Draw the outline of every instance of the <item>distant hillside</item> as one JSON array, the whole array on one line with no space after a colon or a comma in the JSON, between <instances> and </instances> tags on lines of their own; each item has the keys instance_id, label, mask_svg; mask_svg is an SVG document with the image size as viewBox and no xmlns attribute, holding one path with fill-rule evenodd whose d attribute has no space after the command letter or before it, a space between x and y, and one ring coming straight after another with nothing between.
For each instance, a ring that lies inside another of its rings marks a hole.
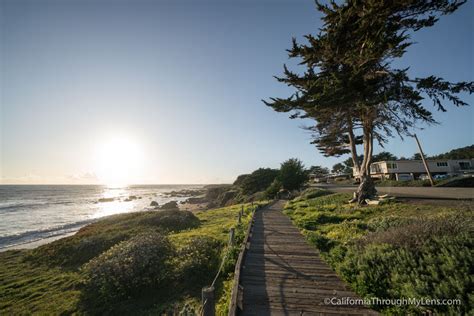
<instances>
[{"instance_id":1,"label":"distant hillside","mask_svg":"<svg viewBox=\"0 0 474 316\"><path fill-rule=\"evenodd\" d=\"M474 145L470 145L465 147L454 149L446 153L445 153L431 157L429 158L434 159L465 159L474 158Z\"/></svg>"}]
</instances>

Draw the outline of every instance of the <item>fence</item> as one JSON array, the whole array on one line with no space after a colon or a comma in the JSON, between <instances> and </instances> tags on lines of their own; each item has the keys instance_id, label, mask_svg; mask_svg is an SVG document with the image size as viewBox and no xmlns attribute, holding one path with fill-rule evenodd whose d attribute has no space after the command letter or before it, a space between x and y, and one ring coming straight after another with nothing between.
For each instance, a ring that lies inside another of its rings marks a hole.
<instances>
[{"instance_id":1,"label":"fence","mask_svg":"<svg viewBox=\"0 0 474 316\"><path fill-rule=\"evenodd\" d=\"M242 248L240 252L236 263L234 279L234 285L232 290L230 307L229 311L229 315L235 315L237 305L242 293L239 289L240 271L242 266L243 260L249 239L253 226L255 212L262 206L257 204L252 210L252 214L248 226L245 237L242 244ZM202 313L199 313L203 316L215 316L215 297L214 293L215 289L214 285L220 275L227 256L227 253L222 261L221 265L211 285L212 286L202 288ZM229 234L229 246L233 246L234 242L234 236L235 232L234 228L231 228ZM238 214L238 224L240 224L242 216L244 212L244 206Z\"/></svg>"},{"instance_id":2,"label":"fence","mask_svg":"<svg viewBox=\"0 0 474 316\"><path fill-rule=\"evenodd\" d=\"M229 311L229 315L236 315L237 309L238 307L242 308L243 289L239 284L240 278L240 274L247 248L248 250L249 240L252 232L254 221L255 212L260 209L263 205L254 205L252 201L251 216L244 239L242 243L242 248L240 252L235 266L234 283L232 290L230 306ZM203 288L201 293L202 295L202 304L200 309L196 311L190 306L185 306L183 310L179 311L177 306L166 311L164 315L190 315L213 316L215 315L215 285L221 274L229 253L231 253L227 251L215 276L211 285ZM235 241L235 228L231 228L229 232L229 237L228 246L233 248ZM243 205L237 216L237 225L241 224L244 213L244 207Z\"/></svg>"}]
</instances>

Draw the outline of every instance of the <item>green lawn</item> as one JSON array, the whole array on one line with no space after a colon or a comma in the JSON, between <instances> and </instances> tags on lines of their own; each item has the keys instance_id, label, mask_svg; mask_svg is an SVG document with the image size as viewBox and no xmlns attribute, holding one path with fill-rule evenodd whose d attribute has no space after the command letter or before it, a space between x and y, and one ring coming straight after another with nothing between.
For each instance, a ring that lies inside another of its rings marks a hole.
<instances>
[{"instance_id":1,"label":"green lawn","mask_svg":"<svg viewBox=\"0 0 474 316\"><path fill-rule=\"evenodd\" d=\"M346 202L350 199L350 194L334 194L321 190L309 190L295 200L288 202L284 211L300 229L310 243L318 248L324 260L362 297L395 298L420 298L461 299L462 306L429 306L373 307L387 314L395 314L418 313L429 310L444 314L459 314L471 312L474 307L474 257L473 253L474 245L474 216L472 210L441 207L426 205L416 205L392 202L384 205L359 207Z\"/></svg>"},{"instance_id":2,"label":"green lawn","mask_svg":"<svg viewBox=\"0 0 474 316\"><path fill-rule=\"evenodd\" d=\"M223 272L217 283L218 314L224 315L227 311L235 263L251 213L251 205L245 204L245 214L241 225L237 225L237 215L242 205L199 212L194 215L184 211L158 212L154 211L117 215L106 218L85 227L76 234L32 250L7 251L0 254L0 315L28 315L34 313L47 315L120 313L145 315L159 313L176 306L180 310L186 307L198 309L200 300L200 289L210 284L222 261L226 257ZM230 227L235 227L237 244L234 248L226 246ZM153 252L147 244L154 238L160 238L161 245ZM160 270L152 261L148 266L144 262L152 260L160 260ZM159 249L168 249L167 255L158 256ZM160 274L160 279L154 277Z\"/></svg>"}]
</instances>

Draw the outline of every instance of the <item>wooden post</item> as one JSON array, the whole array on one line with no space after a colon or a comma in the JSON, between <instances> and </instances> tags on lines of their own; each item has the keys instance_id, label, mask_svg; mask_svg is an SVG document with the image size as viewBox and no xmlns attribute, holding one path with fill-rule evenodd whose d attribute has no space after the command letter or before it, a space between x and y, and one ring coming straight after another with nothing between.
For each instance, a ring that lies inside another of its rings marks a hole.
<instances>
[{"instance_id":1,"label":"wooden post","mask_svg":"<svg viewBox=\"0 0 474 316\"><path fill-rule=\"evenodd\" d=\"M241 222L242 213L240 212L239 211L238 218L238 224L242 223Z\"/></svg>"},{"instance_id":2,"label":"wooden post","mask_svg":"<svg viewBox=\"0 0 474 316\"><path fill-rule=\"evenodd\" d=\"M214 291L214 287L210 286L212 287L206 287L202 288L202 294L203 316L215 316L215 304Z\"/></svg>"},{"instance_id":3,"label":"wooden post","mask_svg":"<svg viewBox=\"0 0 474 316\"><path fill-rule=\"evenodd\" d=\"M229 237L229 245L233 246L234 242L235 228L230 228Z\"/></svg>"},{"instance_id":4,"label":"wooden post","mask_svg":"<svg viewBox=\"0 0 474 316\"><path fill-rule=\"evenodd\" d=\"M435 185L428 165L425 159L424 153L423 153L421 145L418 139L416 134L413 134L414 137L417 143L422 160L426 171L429 178L429 179L431 186L433 186Z\"/></svg>"}]
</instances>

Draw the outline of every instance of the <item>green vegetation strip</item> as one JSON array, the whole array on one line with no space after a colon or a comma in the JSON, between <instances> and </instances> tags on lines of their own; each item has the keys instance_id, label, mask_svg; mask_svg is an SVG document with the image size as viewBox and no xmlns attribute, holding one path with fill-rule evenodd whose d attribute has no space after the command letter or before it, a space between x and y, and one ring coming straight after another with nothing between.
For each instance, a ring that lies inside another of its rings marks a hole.
<instances>
[{"instance_id":1,"label":"green vegetation strip","mask_svg":"<svg viewBox=\"0 0 474 316\"><path fill-rule=\"evenodd\" d=\"M223 315L228 313L235 264L253 209L249 203L194 213L183 211L150 211L117 215L102 219L81 229L78 233L32 250L10 251L0 253L0 315L55 314L91 314L114 313L137 315L156 315L171 309L179 311L200 309L201 288L210 285L224 258L223 270L216 282L217 314ZM235 227L235 243L233 247L228 246L229 229ZM237 225L237 216L243 205L245 210L241 225Z\"/></svg>"},{"instance_id":2,"label":"green vegetation strip","mask_svg":"<svg viewBox=\"0 0 474 316\"><path fill-rule=\"evenodd\" d=\"M350 194L335 194L322 190L307 190L299 197L287 203L284 211L300 229L310 243L318 248L324 260L361 296L367 298L385 298L396 299L403 298L460 299L461 305L445 305L417 306L413 305L393 306L374 305L372 307L386 314L405 315L431 311L440 314L449 314L454 315L471 313L474 307L473 279L474 263L473 249L474 243L474 216L471 205L462 209L391 202L382 205L359 207L346 203L350 198Z\"/></svg>"},{"instance_id":3,"label":"green vegetation strip","mask_svg":"<svg viewBox=\"0 0 474 316\"><path fill-rule=\"evenodd\" d=\"M262 205L257 205L253 211L249 222L247 226L247 230L243 241L240 247L241 247L235 267L234 277L232 289L231 296L229 311L228 315L237 315L237 308L239 296L240 274L247 248L247 244L249 243L253 227L254 221L255 212L259 210Z\"/></svg>"}]
</instances>

